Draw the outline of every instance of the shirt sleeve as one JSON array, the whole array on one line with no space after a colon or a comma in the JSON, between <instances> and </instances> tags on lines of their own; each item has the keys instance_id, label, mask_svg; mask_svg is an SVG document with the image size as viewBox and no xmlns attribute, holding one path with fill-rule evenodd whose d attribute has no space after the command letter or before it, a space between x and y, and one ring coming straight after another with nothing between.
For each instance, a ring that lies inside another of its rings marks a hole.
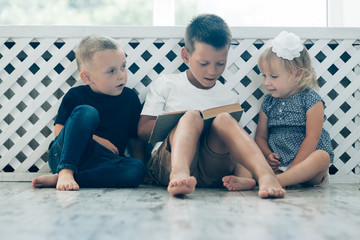
<instances>
[{"instance_id":1,"label":"shirt sleeve","mask_svg":"<svg viewBox=\"0 0 360 240\"><path fill-rule=\"evenodd\" d=\"M151 83L146 98L141 114L142 115L157 116L164 112L163 111L163 110L166 103L166 94L167 96L166 87L166 82L164 77L160 75L160 77Z\"/></svg>"},{"instance_id":2,"label":"shirt sleeve","mask_svg":"<svg viewBox=\"0 0 360 240\"><path fill-rule=\"evenodd\" d=\"M133 92L131 100L133 104L131 115L131 119L132 119L130 128L128 134L128 138L135 138L138 136L137 132L138 124L140 116L141 110L142 110L142 106L138 97L136 93L134 92Z\"/></svg>"},{"instance_id":3,"label":"shirt sleeve","mask_svg":"<svg viewBox=\"0 0 360 240\"><path fill-rule=\"evenodd\" d=\"M68 119L72 112L75 106L73 99L73 89L70 89L65 95L63 98L59 108L58 113L56 117L54 125L57 124L59 124L64 125L67 119Z\"/></svg>"}]
</instances>

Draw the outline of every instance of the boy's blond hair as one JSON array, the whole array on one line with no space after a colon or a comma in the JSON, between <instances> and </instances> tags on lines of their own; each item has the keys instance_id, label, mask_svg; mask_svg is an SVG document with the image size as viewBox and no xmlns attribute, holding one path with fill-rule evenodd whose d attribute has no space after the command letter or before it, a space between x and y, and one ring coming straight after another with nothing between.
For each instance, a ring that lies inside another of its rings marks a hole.
<instances>
[{"instance_id":1,"label":"boy's blond hair","mask_svg":"<svg viewBox=\"0 0 360 240\"><path fill-rule=\"evenodd\" d=\"M118 42L111 38L106 36L95 35L91 35L86 37L82 39L77 48L75 53L76 57L77 64L80 71L83 70L83 65L91 61L93 56L96 52L110 49L111 50L116 50L121 49L121 48Z\"/></svg>"},{"instance_id":2,"label":"boy's blond hair","mask_svg":"<svg viewBox=\"0 0 360 240\"><path fill-rule=\"evenodd\" d=\"M276 58L280 63L289 73L293 73L294 71L301 70L302 73L301 78L299 81L299 91L316 88L318 87L316 74L311 64L311 60L308 52L304 46L303 50L300 52L300 56L296 57L292 60L285 59L277 56L272 50L272 46L268 45L260 54L258 58L258 62L257 63L260 70L263 69L264 64L268 64L272 69L272 64Z\"/></svg>"}]
</instances>

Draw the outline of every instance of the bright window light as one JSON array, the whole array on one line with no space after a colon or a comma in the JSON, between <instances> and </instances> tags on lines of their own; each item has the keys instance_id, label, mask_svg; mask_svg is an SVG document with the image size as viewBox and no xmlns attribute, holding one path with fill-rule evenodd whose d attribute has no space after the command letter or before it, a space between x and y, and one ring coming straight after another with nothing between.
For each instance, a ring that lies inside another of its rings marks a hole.
<instances>
[{"instance_id":1,"label":"bright window light","mask_svg":"<svg viewBox=\"0 0 360 240\"><path fill-rule=\"evenodd\" d=\"M180 26L187 25L194 16L201 13L214 13L224 18L230 26L271 27L360 27L359 0L232 0L116 0L33 0L29 1L17 0L0 0L0 25L141 25L168 26Z\"/></svg>"}]
</instances>

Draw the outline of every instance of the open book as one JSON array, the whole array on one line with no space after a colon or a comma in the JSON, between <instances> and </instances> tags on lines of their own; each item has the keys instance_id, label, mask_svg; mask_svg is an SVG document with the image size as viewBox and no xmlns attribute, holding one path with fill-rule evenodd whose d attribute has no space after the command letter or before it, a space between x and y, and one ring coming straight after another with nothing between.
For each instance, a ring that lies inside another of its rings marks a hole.
<instances>
[{"instance_id":1,"label":"open book","mask_svg":"<svg viewBox=\"0 0 360 240\"><path fill-rule=\"evenodd\" d=\"M176 112L171 112L162 114L157 117L154 127L150 136L149 143L155 144L155 143L163 141L167 137L170 132L177 124L180 118L184 115L186 111L180 111ZM243 112L243 110L238 102L233 104L207 109L199 112L204 120L204 132L210 127L213 120L217 115L224 112L228 112L232 117L238 121L240 121L241 116Z\"/></svg>"}]
</instances>

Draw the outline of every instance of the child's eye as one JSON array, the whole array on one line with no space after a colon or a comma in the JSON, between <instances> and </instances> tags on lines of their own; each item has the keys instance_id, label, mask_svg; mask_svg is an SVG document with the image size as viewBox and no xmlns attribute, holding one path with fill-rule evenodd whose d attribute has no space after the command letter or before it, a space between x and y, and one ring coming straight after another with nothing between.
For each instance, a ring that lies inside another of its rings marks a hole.
<instances>
[{"instance_id":1,"label":"child's eye","mask_svg":"<svg viewBox=\"0 0 360 240\"><path fill-rule=\"evenodd\" d=\"M200 63L201 66L205 66L209 64L207 63Z\"/></svg>"},{"instance_id":2,"label":"child's eye","mask_svg":"<svg viewBox=\"0 0 360 240\"><path fill-rule=\"evenodd\" d=\"M116 73L116 70L115 69L111 69L107 72L110 74L112 74Z\"/></svg>"},{"instance_id":3,"label":"child's eye","mask_svg":"<svg viewBox=\"0 0 360 240\"><path fill-rule=\"evenodd\" d=\"M124 70L126 69L126 64L125 64L121 66L121 69Z\"/></svg>"},{"instance_id":4,"label":"child's eye","mask_svg":"<svg viewBox=\"0 0 360 240\"><path fill-rule=\"evenodd\" d=\"M276 75L271 75L271 77L275 79L279 77Z\"/></svg>"}]
</instances>

